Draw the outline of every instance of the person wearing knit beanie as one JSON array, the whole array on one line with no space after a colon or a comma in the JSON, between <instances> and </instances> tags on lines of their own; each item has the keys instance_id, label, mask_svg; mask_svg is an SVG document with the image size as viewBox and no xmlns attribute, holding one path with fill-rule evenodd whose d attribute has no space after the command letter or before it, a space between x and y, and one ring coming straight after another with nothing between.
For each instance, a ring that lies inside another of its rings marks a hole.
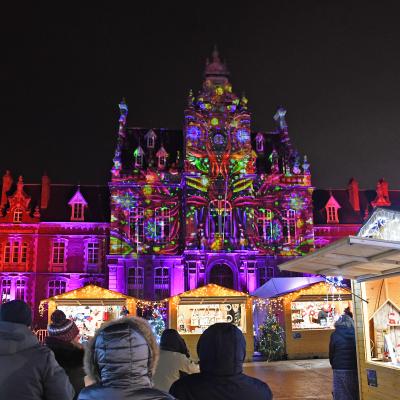
<instances>
[{"instance_id":1,"label":"person wearing knit beanie","mask_svg":"<svg viewBox=\"0 0 400 400\"><path fill-rule=\"evenodd\" d=\"M46 346L50 348L53 352L57 361L67 374L75 390L76 396L73 398L76 399L79 393L84 386L84 375L83 364L84 350L82 346L78 341L79 330L74 321L67 319L65 313L60 310L55 310L50 318L51 322L48 326L48 335L45 340Z\"/></svg>"},{"instance_id":2,"label":"person wearing knit beanie","mask_svg":"<svg viewBox=\"0 0 400 400\"><path fill-rule=\"evenodd\" d=\"M21 300L14 300L9 302L5 303L0 306L0 321L15 323L21 324L23 325L30 326L32 322L32 313L30 308L28 304Z\"/></svg>"},{"instance_id":3,"label":"person wearing knit beanie","mask_svg":"<svg viewBox=\"0 0 400 400\"><path fill-rule=\"evenodd\" d=\"M64 312L60 310L55 310L51 316L51 323L48 327L48 335L55 337L59 340L65 341L66 342L70 342L76 338L79 334L79 330L75 323L71 320L66 318L66 316Z\"/></svg>"}]
</instances>

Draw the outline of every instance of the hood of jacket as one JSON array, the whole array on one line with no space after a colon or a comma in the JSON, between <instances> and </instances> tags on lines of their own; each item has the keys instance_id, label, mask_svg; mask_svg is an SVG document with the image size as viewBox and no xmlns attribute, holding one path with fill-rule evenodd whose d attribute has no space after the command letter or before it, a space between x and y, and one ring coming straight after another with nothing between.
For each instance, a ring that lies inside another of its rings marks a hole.
<instances>
[{"instance_id":1,"label":"hood of jacket","mask_svg":"<svg viewBox=\"0 0 400 400\"><path fill-rule=\"evenodd\" d=\"M145 320L135 317L114 320L102 326L97 332L86 349L84 361L85 371L91 379L105 387L124 388L128 387L132 390L136 390L152 387L152 376L154 372L158 358L158 347L149 325Z\"/></svg>"},{"instance_id":2,"label":"hood of jacket","mask_svg":"<svg viewBox=\"0 0 400 400\"><path fill-rule=\"evenodd\" d=\"M200 369L202 373L209 373L214 375L227 376L242 373L243 369L243 364L246 353L246 343L243 334L235 325L228 323L216 323L208 328L201 336L197 346L197 350L200 361Z\"/></svg>"},{"instance_id":3,"label":"hood of jacket","mask_svg":"<svg viewBox=\"0 0 400 400\"><path fill-rule=\"evenodd\" d=\"M39 345L37 338L27 326L22 324L0 321L0 355L9 355L14 354Z\"/></svg>"}]
</instances>

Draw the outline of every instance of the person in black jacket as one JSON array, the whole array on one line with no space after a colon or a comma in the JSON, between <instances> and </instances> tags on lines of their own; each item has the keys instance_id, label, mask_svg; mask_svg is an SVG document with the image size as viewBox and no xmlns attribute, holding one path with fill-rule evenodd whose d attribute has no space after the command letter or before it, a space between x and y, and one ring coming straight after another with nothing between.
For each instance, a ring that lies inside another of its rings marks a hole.
<instances>
[{"instance_id":1,"label":"person in black jacket","mask_svg":"<svg viewBox=\"0 0 400 400\"><path fill-rule=\"evenodd\" d=\"M56 361L53 353L49 348L40 345L36 337L29 328L32 321L32 315L29 307L24 301L16 300L1 305L0 310L0 398L9 400L72 400L74 391L64 371Z\"/></svg>"},{"instance_id":2,"label":"person in black jacket","mask_svg":"<svg viewBox=\"0 0 400 400\"><path fill-rule=\"evenodd\" d=\"M48 335L45 340L46 344L54 353L57 361L67 374L74 389L76 394L75 399L77 398L80 391L84 386L84 378L85 374L83 368L83 363L84 351L82 346L79 342L79 330L75 323L71 320L67 319L63 311L59 310L55 310L51 316L51 323L48 327Z\"/></svg>"},{"instance_id":3,"label":"person in black jacket","mask_svg":"<svg viewBox=\"0 0 400 400\"><path fill-rule=\"evenodd\" d=\"M359 396L358 387L357 362L354 323L353 319L347 313L340 316L335 325L335 331L331 334L329 349L329 358L333 371L333 395L335 400L358 400Z\"/></svg>"},{"instance_id":4,"label":"person in black jacket","mask_svg":"<svg viewBox=\"0 0 400 400\"><path fill-rule=\"evenodd\" d=\"M174 383L169 392L180 400L241 400L245 399L258 400L272 400L272 392L267 384L255 378L250 377L243 374L243 364L246 352L246 343L243 334L235 325L228 323L216 323L205 330L198 341L197 350L200 361L200 373L185 376Z\"/></svg>"},{"instance_id":5,"label":"person in black jacket","mask_svg":"<svg viewBox=\"0 0 400 400\"><path fill-rule=\"evenodd\" d=\"M80 392L78 400L175 400L172 396L160 390L153 388L152 376L156 367L159 352L157 344L149 325L143 318L132 317L114 320L102 326L97 332L85 350L84 364L88 379L93 383Z\"/></svg>"}]
</instances>

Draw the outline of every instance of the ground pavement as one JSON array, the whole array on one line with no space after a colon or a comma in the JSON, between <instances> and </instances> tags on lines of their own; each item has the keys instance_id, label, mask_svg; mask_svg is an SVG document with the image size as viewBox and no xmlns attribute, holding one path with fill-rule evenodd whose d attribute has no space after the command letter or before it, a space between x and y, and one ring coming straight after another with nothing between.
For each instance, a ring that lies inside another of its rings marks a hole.
<instances>
[{"instance_id":1,"label":"ground pavement","mask_svg":"<svg viewBox=\"0 0 400 400\"><path fill-rule=\"evenodd\" d=\"M244 365L245 373L268 383L272 390L274 400L331 400L332 371L330 367L329 360L323 359L312 359L310 360L295 360L272 362L259 362L247 363Z\"/></svg>"}]
</instances>

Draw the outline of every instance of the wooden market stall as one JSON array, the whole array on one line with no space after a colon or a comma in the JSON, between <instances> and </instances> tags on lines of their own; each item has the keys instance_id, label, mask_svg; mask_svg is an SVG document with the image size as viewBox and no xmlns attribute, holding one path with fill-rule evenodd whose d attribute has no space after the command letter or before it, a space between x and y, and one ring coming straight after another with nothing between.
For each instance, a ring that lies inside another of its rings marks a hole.
<instances>
[{"instance_id":1,"label":"wooden market stall","mask_svg":"<svg viewBox=\"0 0 400 400\"><path fill-rule=\"evenodd\" d=\"M197 359L197 342L202 332L211 325L217 322L229 322L233 323L241 329L246 339L246 360L251 360L254 352L253 333L252 304L252 298L248 294L213 284L208 285L179 294L168 299L169 327L175 329L183 336L188 346L191 355L193 359Z\"/></svg>"},{"instance_id":2,"label":"wooden market stall","mask_svg":"<svg viewBox=\"0 0 400 400\"><path fill-rule=\"evenodd\" d=\"M331 275L342 275L353 280L352 284L357 346L359 384L361 400L386 400L399 399L400 365L400 240L400 212L389 209L377 208L356 236L350 236L334 243L312 254L281 265L281 269L292 271Z\"/></svg>"},{"instance_id":3,"label":"wooden market stall","mask_svg":"<svg viewBox=\"0 0 400 400\"><path fill-rule=\"evenodd\" d=\"M43 317L45 310L47 304L48 319L50 324L51 314L57 309L64 311L67 317L74 320L80 330L82 337L89 337L94 335L95 330L99 328L101 324L108 321L125 315L132 316L136 315L136 309L137 299L132 297L91 284L80 288L42 300L39 306L39 312Z\"/></svg>"},{"instance_id":4,"label":"wooden market stall","mask_svg":"<svg viewBox=\"0 0 400 400\"><path fill-rule=\"evenodd\" d=\"M251 294L265 300L264 307L259 307L256 300L255 314L254 318L258 317L258 324L262 323L263 316L267 313L273 313L277 318L285 333L285 352L289 359L300 359L320 357L327 358L328 354L330 336L334 328L334 323L347 307L353 308L351 302L352 298L350 290L343 287L337 287L326 282L324 278L312 277L286 277L282 278L273 278Z\"/></svg>"}]
</instances>

